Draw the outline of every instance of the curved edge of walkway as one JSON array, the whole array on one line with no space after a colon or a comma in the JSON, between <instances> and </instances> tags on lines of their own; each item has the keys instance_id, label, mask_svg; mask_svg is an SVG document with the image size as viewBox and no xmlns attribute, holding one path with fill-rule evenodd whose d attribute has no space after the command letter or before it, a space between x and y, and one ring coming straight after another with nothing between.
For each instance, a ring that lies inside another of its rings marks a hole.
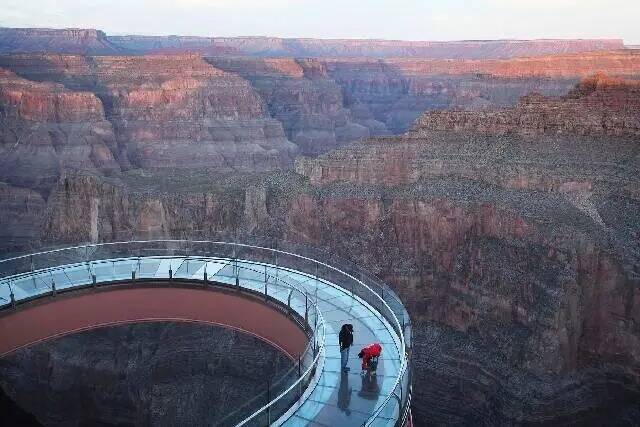
<instances>
[{"instance_id":1,"label":"curved edge of walkway","mask_svg":"<svg viewBox=\"0 0 640 427\"><path fill-rule=\"evenodd\" d=\"M137 283L125 283L103 286L97 289L80 289L52 297L44 296L21 305L16 309L0 313L0 358L19 349L50 339L86 330L126 323L156 321L177 321L203 323L234 329L254 336L277 348L293 360L303 352L308 342L308 337L301 324L283 310L272 304L265 304L265 300L247 293L231 292L215 287L183 286L155 281L141 285Z\"/></svg>"},{"instance_id":2,"label":"curved edge of walkway","mask_svg":"<svg viewBox=\"0 0 640 427\"><path fill-rule=\"evenodd\" d=\"M337 344L337 332L336 328L341 322L356 321L364 321L363 326L372 322L378 326L367 326L369 337L378 339L383 332L387 338L386 343L399 346L397 357L383 358L381 365L380 388L390 399L394 392L396 378L400 379L402 368L406 362L406 357L395 331L377 310L343 287L315 277L315 284L312 289L309 280L314 277L306 273L263 262L246 261L264 267L264 271L256 272L254 277L241 277L242 287L259 294L264 286L265 296L268 270L279 271L287 270L287 274L310 293L314 290L322 318L323 312L329 316L326 320L329 327L323 334L323 343L326 335L333 336L327 348L323 345L322 353L329 350L332 355L322 354L322 369L314 375L309 391L316 394L318 398L300 399L298 403L298 410L311 416L311 420L297 413L295 419L289 418L284 424L293 426L310 424L321 426L332 425L364 425L370 425L372 419L370 415L381 416L375 420L375 425L393 426L403 419L403 415L395 411L393 405L390 412L379 413L378 404L389 401L373 397L373 402L370 395L361 397L364 412L359 413L360 419L349 419L347 424L323 411L318 405L326 405L333 408L330 412L337 414L336 403L333 401L339 391L337 385L340 380L340 374L335 372L336 360L335 348ZM207 281L207 272L211 273L210 280L216 280L234 288L238 288L238 277L231 259L212 257L197 257L189 264L189 256L168 256L110 259L114 264L103 269L95 268L99 277L103 276L106 284L100 284L97 289L114 285L108 281L125 281L127 274L131 274L131 265L137 261L139 271L149 275L157 280L170 280L173 272L192 282ZM84 264L61 266L77 273L83 273L77 275L60 272L56 284L66 282L65 287L87 286L90 280ZM289 301L287 305L299 314L305 312L306 302L304 297L301 301ZM14 291L23 291L22 297L28 297L31 292L23 289L14 282ZM276 289L273 298L281 300L287 296ZM33 301L43 300L46 295L37 295ZM151 261L146 266L140 267L140 262ZM187 260L187 268L183 270L181 264ZM26 284L25 277L23 276L18 280ZM29 277L40 273L32 271ZM389 376L384 375L386 365ZM400 401L397 411L402 410ZM264 299L257 304L264 305ZM121 264L121 268L116 268L116 264ZM237 314L241 311L237 310L232 314ZM194 262L199 260L194 269ZM316 284L323 284L319 289Z\"/></svg>"}]
</instances>

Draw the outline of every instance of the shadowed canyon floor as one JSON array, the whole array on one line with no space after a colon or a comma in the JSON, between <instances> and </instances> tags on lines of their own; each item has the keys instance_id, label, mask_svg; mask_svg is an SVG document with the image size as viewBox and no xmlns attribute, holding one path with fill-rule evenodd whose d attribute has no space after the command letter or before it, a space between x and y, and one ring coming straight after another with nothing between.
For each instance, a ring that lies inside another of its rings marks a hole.
<instances>
[{"instance_id":1,"label":"shadowed canyon floor","mask_svg":"<svg viewBox=\"0 0 640 427\"><path fill-rule=\"evenodd\" d=\"M0 386L21 408L36 417L41 424L49 426L130 426L215 425L226 415L266 389L266 381L291 367L292 363L288 358L257 338L230 330L205 325L160 322L116 326L78 333L23 349L0 360Z\"/></svg>"}]
</instances>

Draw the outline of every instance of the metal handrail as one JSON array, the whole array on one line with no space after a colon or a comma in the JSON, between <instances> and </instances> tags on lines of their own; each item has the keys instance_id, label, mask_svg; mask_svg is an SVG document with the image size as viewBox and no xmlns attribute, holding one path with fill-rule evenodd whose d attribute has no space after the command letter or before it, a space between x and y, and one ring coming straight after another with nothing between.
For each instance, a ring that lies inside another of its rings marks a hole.
<instances>
[{"instance_id":1,"label":"metal handrail","mask_svg":"<svg viewBox=\"0 0 640 427\"><path fill-rule=\"evenodd\" d=\"M8 262L46 254L50 254L77 249L84 249L108 246L153 243L188 243L221 245L262 250L285 255L319 264L344 276L356 282L374 295L389 311L392 323L395 323L403 354L405 353L406 345L404 334L404 327L400 323L395 313L382 297L361 280L348 273L322 261L287 251L266 247L233 242L202 240L163 239L155 240L134 240L128 241L95 243L55 249L28 254L0 260L0 265ZM401 382L407 372L408 364L406 354L401 359L401 364L398 375L391 389L395 390ZM377 408L365 424L366 427L370 426L385 408L393 395L389 394ZM252 419L271 405L267 404L247 420ZM399 299L393 292L389 290L394 299L401 303ZM320 352L318 352L311 367L317 362ZM299 273L310 277L314 277L300 270ZM305 377L310 372L309 368L301 378ZM280 394L274 401L280 399L284 394ZM357 266L353 266L355 270L360 270ZM375 284L384 289L384 285ZM383 317L388 317L382 312Z\"/></svg>"}]
</instances>

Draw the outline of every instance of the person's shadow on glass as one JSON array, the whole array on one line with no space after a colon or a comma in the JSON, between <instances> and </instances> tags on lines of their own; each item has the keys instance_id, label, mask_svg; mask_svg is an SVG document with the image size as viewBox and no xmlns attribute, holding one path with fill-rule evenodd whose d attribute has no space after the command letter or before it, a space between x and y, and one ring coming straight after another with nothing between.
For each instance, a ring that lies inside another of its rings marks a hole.
<instances>
[{"instance_id":1,"label":"person's shadow on glass","mask_svg":"<svg viewBox=\"0 0 640 427\"><path fill-rule=\"evenodd\" d=\"M343 371L341 374L339 389L338 394L338 406L340 410L344 412L348 417L351 413L351 410L349 408L351 397L352 389L349 385L349 377L348 373Z\"/></svg>"},{"instance_id":2,"label":"person's shadow on glass","mask_svg":"<svg viewBox=\"0 0 640 427\"><path fill-rule=\"evenodd\" d=\"M362 382L361 391L357 394L362 398L370 400L377 400L380 393L380 388L377 381L377 375L373 375L369 372L367 372L361 376Z\"/></svg>"}]
</instances>

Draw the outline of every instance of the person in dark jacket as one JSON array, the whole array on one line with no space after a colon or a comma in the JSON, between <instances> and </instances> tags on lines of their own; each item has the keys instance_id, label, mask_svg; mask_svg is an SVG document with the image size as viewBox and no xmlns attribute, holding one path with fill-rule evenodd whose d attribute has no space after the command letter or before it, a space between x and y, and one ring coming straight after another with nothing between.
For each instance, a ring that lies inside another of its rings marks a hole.
<instances>
[{"instance_id":1,"label":"person in dark jacket","mask_svg":"<svg viewBox=\"0 0 640 427\"><path fill-rule=\"evenodd\" d=\"M353 343L353 325L349 324L343 324L339 333L339 341L341 357L341 368L343 372L347 372L351 369L347 366L349 353L349 349Z\"/></svg>"}]
</instances>

